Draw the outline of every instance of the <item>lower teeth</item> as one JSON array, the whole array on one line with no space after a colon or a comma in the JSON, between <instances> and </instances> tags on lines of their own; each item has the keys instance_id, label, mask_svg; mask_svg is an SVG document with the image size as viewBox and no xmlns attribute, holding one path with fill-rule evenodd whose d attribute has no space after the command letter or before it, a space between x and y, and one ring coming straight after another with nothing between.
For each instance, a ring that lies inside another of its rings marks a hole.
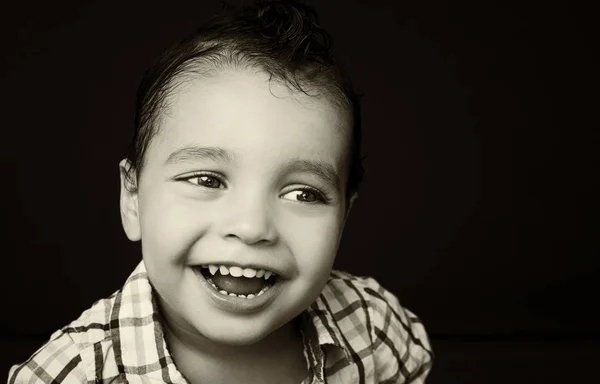
<instances>
[{"instance_id":1,"label":"lower teeth","mask_svg":"<svg viewBox=\"0 0 600 384\"><path fill-rule=\"evenodd\" d=\"M208 278L207 281L211 284L213 288L220 293L226 296L234 296L242 298L251 299L252 299L261 295L267 291L270 287L268 285L264 287L256 294L247 294L249 295L240 294L230 293L224 290L220 290L214 283L212 279Z\"/></svg>"}]
</instances>

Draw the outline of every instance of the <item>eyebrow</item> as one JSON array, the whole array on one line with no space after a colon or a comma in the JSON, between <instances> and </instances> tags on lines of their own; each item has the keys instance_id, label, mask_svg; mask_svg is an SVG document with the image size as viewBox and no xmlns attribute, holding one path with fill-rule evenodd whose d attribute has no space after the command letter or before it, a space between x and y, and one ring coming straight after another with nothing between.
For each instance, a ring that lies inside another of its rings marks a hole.
<instances>
[{"instance_id":1,"label":"eyebrow","mask_svg":"<svg viewBox=\"0 0 600 384\"><path fill-rule=\"evenodd\" d=\"M225 149L218 147L205 147L189 146L177 150L171 153L164 163L167 165L185 162L191 162L205 160L220 161L230 163L236 163L236 156ZM333 166L327 163L319 161L298 158L294 158L279 166L279 172L304 172L314 174L322 179L331 186L337 189L341 187L339 175Z\"/></svg>"},{"instance_id":2,"label":"eyebrow","mask_svg":"<svg viewBox=\"0 0 600 384\"><path fill-rule=\"evenodd\" d=\"M325 180L329 184L336 189L340 187L340 179L338 174L333 166L327 163L316 161L296 158L282 165L279 169L291 172L304 172L311 173Z\"/></svg>"},{"instance_id":3,"label":"eyebrow","mask_svg":"<svg viewBox=\"0 0 600 384\"><path fill-rule=\"evenodd\" d=\"M205 147L189 146L177 150L171 153L165 161L165 165L167 165L185 162L192 162L200 160L206 160L221 161L229 163L234 163L236 159L234 155L223 148L215 147Z\"/></svg>"}]
</instances>

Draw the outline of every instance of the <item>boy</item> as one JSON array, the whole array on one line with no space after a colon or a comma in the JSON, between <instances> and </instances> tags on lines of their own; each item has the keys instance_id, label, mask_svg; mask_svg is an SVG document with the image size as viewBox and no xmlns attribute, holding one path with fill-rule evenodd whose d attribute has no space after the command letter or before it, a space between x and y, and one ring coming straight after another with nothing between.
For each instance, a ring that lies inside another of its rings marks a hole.
<instances>
[{"instance_id":1,"label":"boy","mask_svg":"<svg viewBox=\"0 0 600 384\"><path fill-rule=\"evenodd\" d=\"M423 383L431 367L432 355L422 323L373 279L332 270L344 224L356 196L361 177L359 105L351 87L331 55L326 32L319 27L313 9L291 1L267 1L215 17L193 35L163 55L147 72L138 91L135 137L130 155L121 162L121 218L126 234L131 241L141 241L143 259L121 289L108 298L99 301L68 326L52 334L51 339L26 362L11 369L8 382L127 383Z\"/></svg>"}]
</instances>

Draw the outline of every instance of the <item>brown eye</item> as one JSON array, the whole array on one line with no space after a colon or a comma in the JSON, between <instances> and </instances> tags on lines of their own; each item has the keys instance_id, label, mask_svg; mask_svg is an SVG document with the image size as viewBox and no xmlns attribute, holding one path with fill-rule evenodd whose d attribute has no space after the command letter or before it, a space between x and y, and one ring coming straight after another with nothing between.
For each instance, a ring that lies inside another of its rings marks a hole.
<instances>
[{"instance_id":1,"label":"brown eye","mask_svg":"<svg viewBox=\"0 0 600 384\"><path fill-rule=\"evenodd\" d=\"M315 203L322 202L323 200L318 193L307 189L298 189L300 190L295 190L288 193L284 195L284 198L290 200L307 203Z\"/></svg>"},{"instance_id":2,"label":"brown eye","mask_svg":"<svg viewBox=\"0 0 600 384\"><path fill-rule=\"evenodd\" d=\"M202 175L198 176L193 176L187 180L193 184L209 188L221 188L222 184L220 180L215 177L207 175Z\"/></svg>"},{"instance_id":3,"label":"brown eye","mask_svg":"<svg viewBox=\"0 0 600 384\"><path fill-rule=\"evenodd\" d=\"M302 191L297 195L297 199L300 201L309 202L313 202L317 200L317 199L316 195L312 192L308 191Z\"/></svg>"}]
</instances>

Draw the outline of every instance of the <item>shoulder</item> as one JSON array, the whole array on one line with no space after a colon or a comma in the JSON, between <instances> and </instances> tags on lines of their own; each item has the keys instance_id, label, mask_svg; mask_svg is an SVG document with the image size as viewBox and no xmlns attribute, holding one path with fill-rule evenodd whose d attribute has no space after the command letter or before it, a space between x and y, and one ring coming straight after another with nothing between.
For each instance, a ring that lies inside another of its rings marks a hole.
<instances>
[{"instance_id":1,"label":"shoulder","mask_svg":"<svg viewBox=\"0 0 600 384\"><path fill-rule=\"evenodd\" d=\"M36 382L87 382L90 372L93 374L97 356L97 351L101 344L105 347L110 335L109 328L110 316L115 294L108 298L99 300L81 314L78 319L52 334L47 342L21 364L12 366L9 372L8 384Z\"/></svg>"},{"instance_id":2,"label":"shoulder","mask_svg":"<svg viewBox=\"0 0 600 384\"><path fill-rule=\"evenodd\" d=\"M401 305L397 297L385 288L375 279L371 277L356 276L346 272L333 270L326 288L335 292L335 297L342 302L347 312L352 310L355 320L363 322L371 344L370 348L374 360L376 375L380 381L399 383L422 383L430 370L433 358L433 354L428 337L423 324L419 318L409 310Z\"/></svg>"}]
</instances>

